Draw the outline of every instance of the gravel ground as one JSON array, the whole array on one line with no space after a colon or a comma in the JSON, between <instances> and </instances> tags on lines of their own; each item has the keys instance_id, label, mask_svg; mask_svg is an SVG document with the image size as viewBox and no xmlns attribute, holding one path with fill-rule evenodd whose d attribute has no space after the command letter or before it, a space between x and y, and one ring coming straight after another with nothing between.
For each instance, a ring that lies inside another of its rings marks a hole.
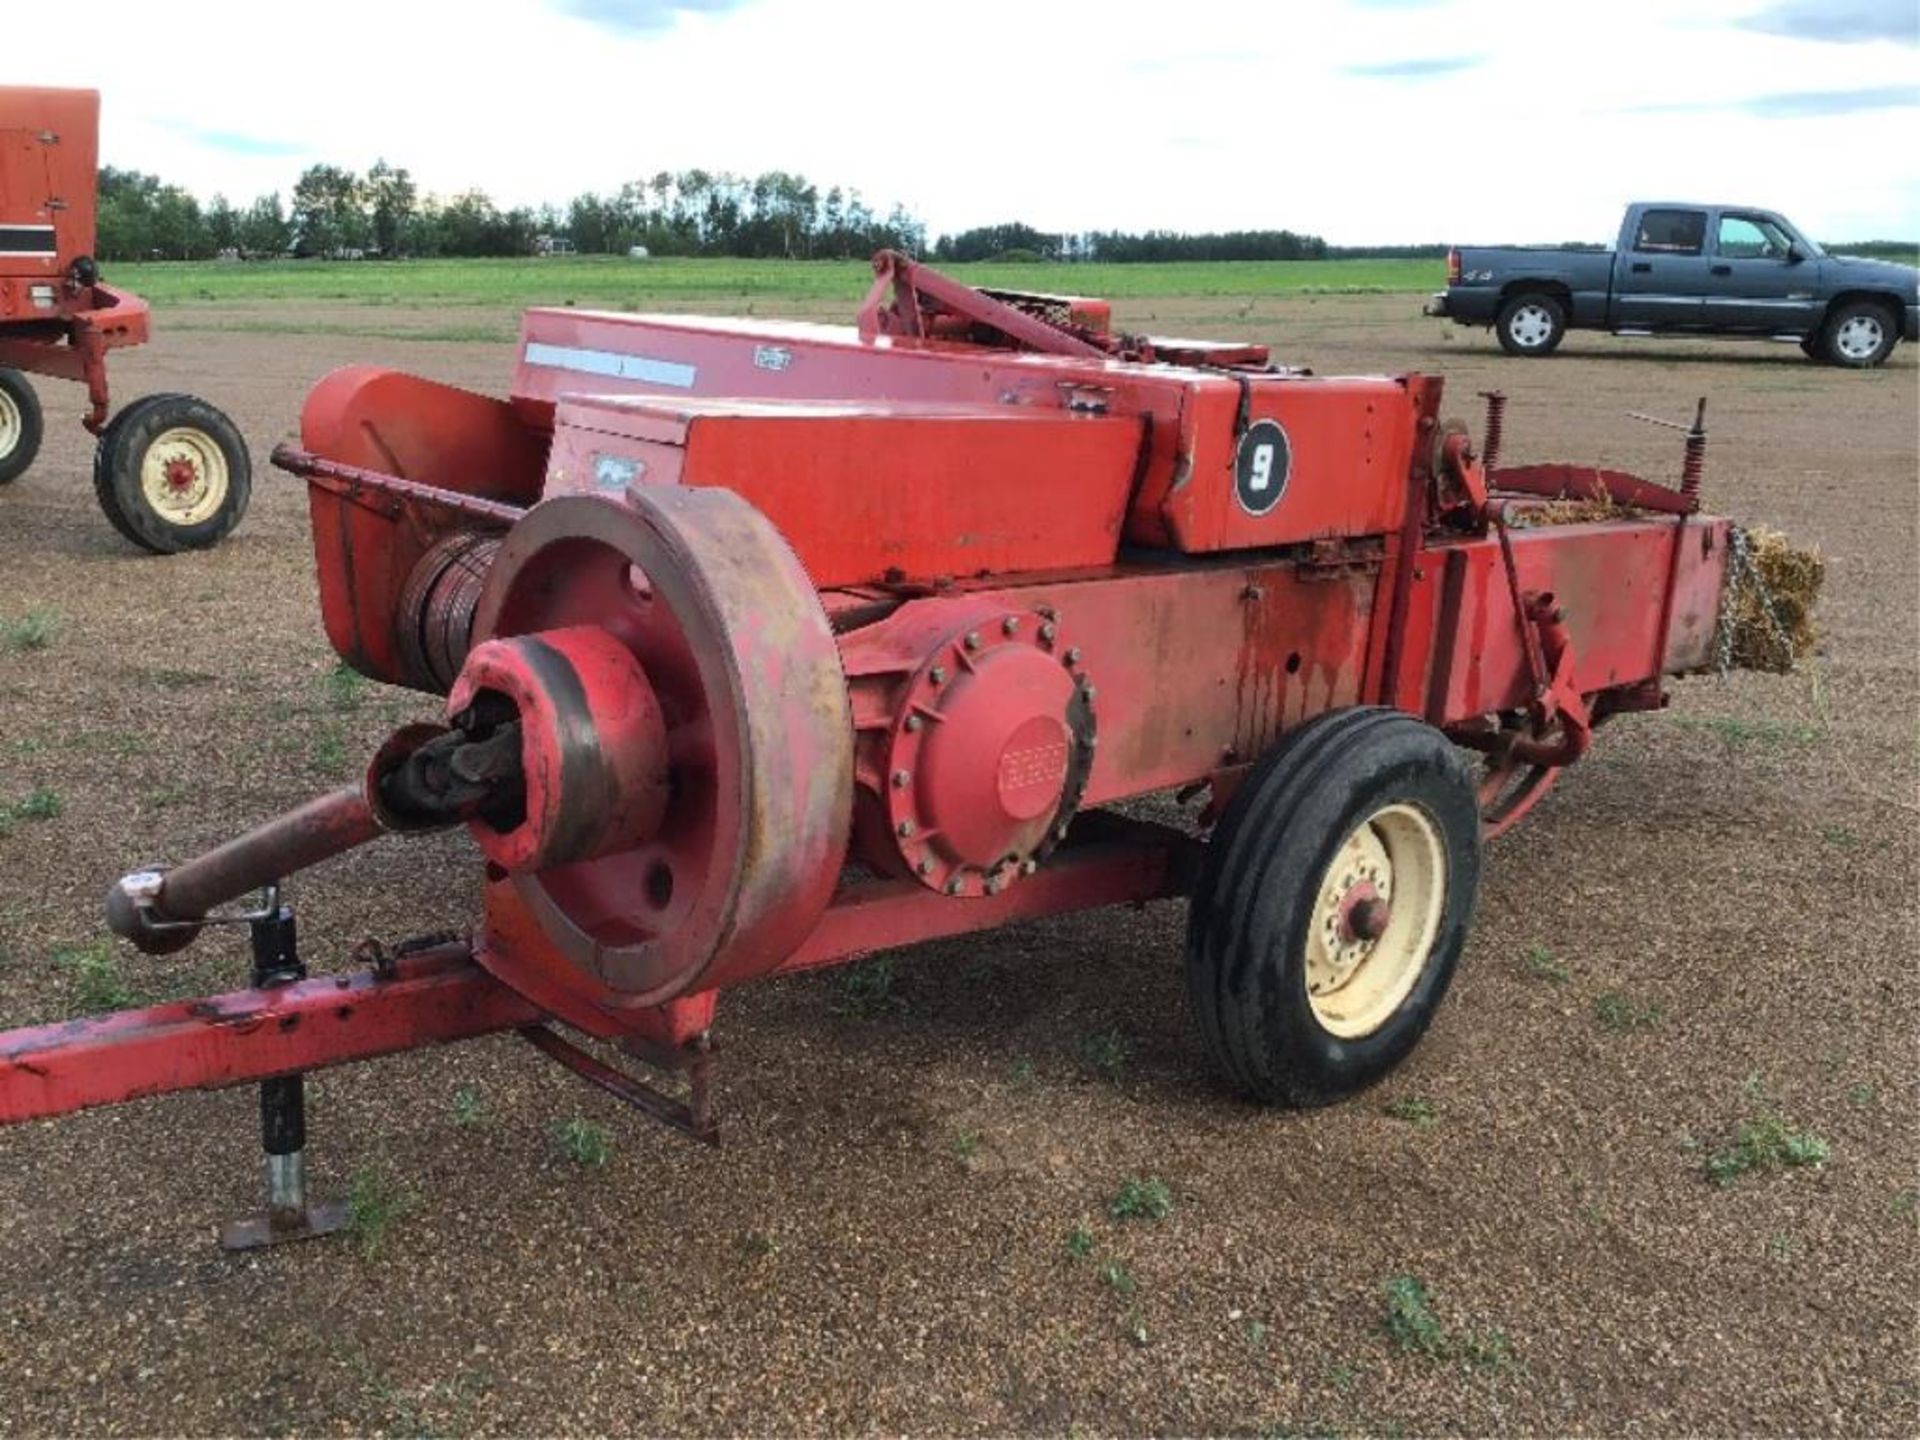
<instances>
[{"instance_id":1,"label":"gravel ground","mask_svg":"<svg viewBox=\"0 0 1920 1440\"><path fill-rule=\"evenodd\" d=\"M1421 369L1448 374L1456 413L1477 420L1476 389L1508 390L1510 460L1576 459L1676 477L1678 438L1624 412L1682 417L1710 396L1709 506L1820 546L1830 564L1822 656L1798 676L1689 680L1667 714L1621 719L1527 826L1491 849L1476 932L1449 1002L1414 1059L1376 1092L1318 1114L1263 1113L1227 1098L1204 1071L1183 1010L1178 904L1072 918L902 953L883 1003L862 1003L833 972L730 995L721 1010L723 1150L687 1145L505 1039L326 1073L311 1085L315 1184L361 1198L361 1235L237 1260L213 1247L216 1223L257 1203L253 1100L246 1091L171 1098L0 1133L0 1433L598 1433L1913 1434L1920 1430L1916 1090L1916 372L1912 346L1879 374L1817 369L1792 348L1575 338L1550 362L1505 361L1487 338L1418 320L1414 296L1134 305L1127 326L1263 338L1321 372ZM159 561L134 556L93 508L76 390L45 387L53 433L38 469L0 496L0 622L51 616L46 645L0 645L0 802L17 810L0 850L0 1024L76 1014L115 986L142 1000L240 983L244 944L226 935L169 960L99 958L99 895L131 862L190 853L346 774L417 697L337 683L317 619L300 489L264 467L311 381L336 363L373 359L489 390L506 384L512 317L483 310L443 320L393 307L193 307L116 369L120 395L191 388L229 409L256 448L259 493L242 530L220 551ZM365 850L300 882L303 940L316 965L341 963L354 939L441 929L474 913L477 869L462 839ZM1827 1163L1709 1183L1707 1161L1768 1115L1826 1142ZM1436 1343L1403 1350L1384 1327L1393 1277L1423 1285ZM1160 1221L1115 1221L1108 1203L1129 1177L1164 1181L1174 1208ZM555 1138L574 1119L610 1142L604 1166L579 1165ZM59 797L55 818L16 813L38 790Z\"/></svg>"}]
</instances>

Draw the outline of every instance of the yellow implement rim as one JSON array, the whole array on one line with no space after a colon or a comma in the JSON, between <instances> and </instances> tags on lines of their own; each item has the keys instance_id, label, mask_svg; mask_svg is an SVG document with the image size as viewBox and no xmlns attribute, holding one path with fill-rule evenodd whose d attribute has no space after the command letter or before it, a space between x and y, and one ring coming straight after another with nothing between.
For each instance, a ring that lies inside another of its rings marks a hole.
<instances>
[{"instance_id":1,"label":"yellow implement rim","mask_svg":"<svg viewBox=\"0 0 1920 1440\"><path fill-rule=\"evenodd\" d=\"M11 395L0 390L0 460L7 458L18 446L23 438L25 426L19 405Z\"/></svg>"},{"instance_id":2,"label":"yellow implement rim","mask_svg":"<svg viewBox=\"0 0 1920 1440\"><path fill-rule=\"evenodd\" d=\"M1323 875L1307 940L1305 969L1309 1003L1320 1026L1343 1040L1365 1037L1383 1026L1413 989L1430 960L1439 934L1449 866L1440 826L1422 808L1395 803L1378 809L1344 838ZM1368 892L1387 905L1386 929L1373 940L1353 933L1347 923L1356 895Z\"/></svg>"},{"instance_id":3,"label":"yellow implement rim","mask_svg":"<svg viewBox=\"0 0 1920 1440\"><path fill-rule=\"evenodd\" d=\"M229 469L224 452L212 436L193 426L178 426L164 432L151 443L141 460L140 483L147 504L158 516L171 525L186 527L202 524L217 513L228 495L230 480Z\"/></svg>"}]
</instances>

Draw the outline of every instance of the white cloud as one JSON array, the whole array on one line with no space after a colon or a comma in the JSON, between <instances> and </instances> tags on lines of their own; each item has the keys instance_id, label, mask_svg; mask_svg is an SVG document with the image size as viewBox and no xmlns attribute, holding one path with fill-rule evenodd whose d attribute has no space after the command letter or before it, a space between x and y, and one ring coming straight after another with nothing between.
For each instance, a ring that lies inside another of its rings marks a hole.
<instances>
[{"instance_id":1,"label":"white cloud","mask_svg":"<svg viewBox=\"0 0 1920 1440\"><path fill-rule=\"evenodd\" d=\"M322 159L362 169L384 155L442 194L478 186L505 203L557 200L667 168L798 169L819 182L858 186L872 203L904 202L938 231L1016 218L1047 228L1296 228L1341 241L1604 238L1622 201L1639 196L1726 198L1778 207L1827 238L1920 234L1920 186L1910 108L1823 114L1817 100L1775 119L1751 108L1761 98L1912 89L1915 51L1894 39L1835 45L1749 26L1761 0L1617 0L1602 10L1504 0L1420 4L1243 0L1087 4L1082 0L548 0L330 0L326 7L94 0L89 24L113 43L0 55L0 83L91 84L105 91L104 159L238 199L289 186L301 164Z\"/></svg>"}]
</instances>

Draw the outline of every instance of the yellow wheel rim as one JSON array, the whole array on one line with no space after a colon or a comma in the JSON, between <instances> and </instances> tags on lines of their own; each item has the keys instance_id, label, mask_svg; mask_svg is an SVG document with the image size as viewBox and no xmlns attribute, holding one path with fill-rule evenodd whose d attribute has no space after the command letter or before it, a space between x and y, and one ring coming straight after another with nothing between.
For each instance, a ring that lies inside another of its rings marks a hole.
<instances>
[{"instance_id":1,"label":"yellow wheel rim","mask_svg":"<svg viewBox=\"0 0 1920 1440\"><path fill-rule=\"evenodd\" d=\"M213 437L194 427L182 426L166 430L151 443L142 459L140 474L142 492L150 509L169 524L186 527L202 524L217 513L227 497L230 483L229 467L223 451Z\"/></svg>"},{"instance_id":2,"label":"yellow wheel rim","mask_svg":"<svg viewBox=\"0 0 1920 1440\"><path fill-rule=\"evenodd\" d=\"M1432 955L1441 925L1448 874L1446 850L1438 825L1422 808L1396 803L1377 810L1345 837L1322 876L1307 940L1305 974L1309 1002L1318 1023L1336 1037L1353 1040L1375 1032L1391 1017L1414 987Z\"/></svg>"},{"instance_id":3,"label":"yellow wheel rim","mask_svg":"<svg viewBox=\"0 0 1920 1440\"><path fill-rule=\"evenodd\" d=\"M20 408L12 395L0 389L0 460L6 459L20 444L25 428Z\"/></svg>"}]
</instances>

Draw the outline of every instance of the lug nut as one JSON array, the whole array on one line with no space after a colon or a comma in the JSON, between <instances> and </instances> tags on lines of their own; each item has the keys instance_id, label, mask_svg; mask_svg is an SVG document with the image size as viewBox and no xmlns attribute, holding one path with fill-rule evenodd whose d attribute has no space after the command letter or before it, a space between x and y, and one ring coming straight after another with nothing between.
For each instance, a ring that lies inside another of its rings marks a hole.
<instances>
[{"instance_id":1,"label":"lug nut","mask_svg":"<svg viewBox=\"0 0 1920 1440\"><path fill-rule=\"evenodd\" d=\"M929 857L923 857L916 863L916 872L923 876L931 874L935 867L933 860Z\"/></svg>"},{"instance_id":2,"label":"lug nut","mask_svg":"<svg viewBox=\"0 0 1920 1440\"><path fill-rule=\"evenodd\" d=\"M905 788L910 782L911 777L910 772L904 769L893 771L891 778L892 785L896 788Z\"/></svg>"},{"instance_id":3,"label":"lug nut","mask_svg":"<svg viewBox=\"0 0 1920 1440\"><path fill-rule=\"evenodd\" d=\"M969 652L980 649L981 639L978 632L968 632L964 638L964 646Z\"/></svg>"},{"instance_id":4,"label":"lug nut","mask_svg":"<svg viewBox=\"0 0 1920 1440\"><path fill-rule=\"evenodd\" d=\"M1037 861L1027 858L1020 863L1019 870L1022 875L1029 876L1035 873L1038 867Z\"/></svg>"},{"instance_id":5,"label":"lug nut","mask_svg":"<svg viewBox=\"0 0 1920 1440\"><path fill-rule=\"evenodd\" d=\"M1019 627L1019 619L1014 616L1009 616L1003 621L1002 628L1004 635L1011 636L1017 634Z\"/></svg>"},{"instance_id":6,"label":"lug nut","mask_svg":"<svg viewBox=\"0 0 1920 1440\"><path fill-rule=\"evenodd\" d=\"M1065 654L1066 662L1070 665L1076 665L1080 662L1082 653L1080 647L1074 646L1068 649Z\"/></svg>"},{"instance_id":7,"label":"lug nut","mask_svg":"<svg viewBox=\"0 0 1920 1440\"><path fill-rule=\"evenodd\" d=\"M1049 622L1042 625L1039 632L1041 640L1045 643L1050 644L1056 639L1057 627L1053 623Z\"/></svg>"},{"instance_id":8,"label":"lug nut","mask_svg":"<svg viewBox=\"0 0 1920 1440\"><path fill-rule=\"evenodd\" d=\"M963 887L963 883L959 876L955 876L948 881L945 890L948 895L959 895Z\"/></svg>"},{"instance_id":9,"label":"lug nut","mask_svg":"<svg viewBox=\"0 0 1920 1440\"><path fill-rule=\"evenodd\" d=\"M930 682L936 686L944 683L947 677L946 667L936 665L930 669Z\"/></svg>"},{"instance_id":10,"label":"lug nut","mask_svg":"<svg viewBox=\"0 0 1920 1440\"><path fill-rule=\"evenodd\" d=\"M918 714L909 714L904 723L904 729L909 732L917 732L922 728L923 720Z\"/></svg>"},{"instance_id":11,"label":"lug nut","mask_svg":"<svg viewBox=\"0 0 1920 1440\"><path fill-rule=\"evenodd\" d=\"M912 820L901 820L896 827L897 834L903 838L909 837L916 831Z\"/></svg>"}]
</instances>

